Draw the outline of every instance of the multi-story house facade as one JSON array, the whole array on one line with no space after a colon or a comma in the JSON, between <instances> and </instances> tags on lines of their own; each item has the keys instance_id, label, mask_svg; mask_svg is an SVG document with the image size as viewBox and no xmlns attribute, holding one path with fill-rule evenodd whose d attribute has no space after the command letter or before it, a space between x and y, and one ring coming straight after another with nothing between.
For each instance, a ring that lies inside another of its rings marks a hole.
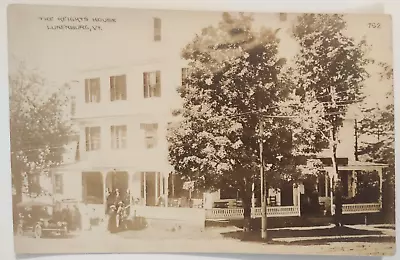
<instances>
[{"instance_id":1,"label":"multi-story house facade","mask_svg":"<svg viewBox=\"0 0 400 260\"><path fill-rule=\"evenodd\" d=\"M164 51L170 47L170 39L162 34L162 18L150 15L145 17L139 27L147 29L147 35L141 35L135 46L133 56L137 56L132 64L109 68L97 68L80 72L73 85L74 101L72 118L79 132L79 141L71 145L71 156L69 164L66 160L63 165L53 170L54 193L56 197L77 200L88 204L101 205L105 204L106 190L119 190L122 194L129 190L131 199L136 204L153 206L167 203L168 185L168 178L172 169L168 162L168 149L166 137L168 125L175 120L172 111L180 106L180 99L176 90L185 75L185 62L181 60L179 54L172 57L171 53ZM176 46L175 50L179 50L182 46ZM140 52L145 49L145 53Z\"/></svg>"}]
</instances>

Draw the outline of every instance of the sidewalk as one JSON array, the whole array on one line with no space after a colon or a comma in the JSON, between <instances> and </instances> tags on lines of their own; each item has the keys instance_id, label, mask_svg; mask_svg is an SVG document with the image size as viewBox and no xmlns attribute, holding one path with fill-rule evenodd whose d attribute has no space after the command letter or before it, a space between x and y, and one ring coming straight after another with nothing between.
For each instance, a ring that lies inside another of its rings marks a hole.
<instances>
[{"instance_id":1,"label":"sidewalk","mask_svg":"<svg viewBox=\"0 0 400 260\"><path fill-rule=\"evenodd\" d=\"M383 225L348 225L338 228L339 232L335 231L334 224L329 226L320 227L304 228L296 228L280 229L282 230L291 231L294 233L301 230L306 232L309 231L310 235L305 236L301 236L279 237L273 238L273 241L278 242L300 242L323 241L327 241L359 239L363 240L367 238L384 238L388 239L396 237L396 233L394 229L384 228L386 227L380 227ZM319 230L333 229L330 235L318 235ZM351 230L355 232L347 232ZM315 235L311 234L315 231Z\"/></svg>"}]
</instances>

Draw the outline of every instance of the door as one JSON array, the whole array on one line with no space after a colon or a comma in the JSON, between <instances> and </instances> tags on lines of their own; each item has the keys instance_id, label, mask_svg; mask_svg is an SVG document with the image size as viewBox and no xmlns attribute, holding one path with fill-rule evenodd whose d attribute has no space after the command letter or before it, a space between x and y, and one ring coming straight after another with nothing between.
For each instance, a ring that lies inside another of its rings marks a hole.
<instances>
[{"instance_id":1,"label":"door","mask_svg":"<svg viewBox=\"0 0 400 260\"><path fill-rule=\"evenodd\" d=\"M154 172L146 172L146 178L145 176L146 182L146 205L149 206L156 206L156 173Z\"/></svg>"}]
</instances>

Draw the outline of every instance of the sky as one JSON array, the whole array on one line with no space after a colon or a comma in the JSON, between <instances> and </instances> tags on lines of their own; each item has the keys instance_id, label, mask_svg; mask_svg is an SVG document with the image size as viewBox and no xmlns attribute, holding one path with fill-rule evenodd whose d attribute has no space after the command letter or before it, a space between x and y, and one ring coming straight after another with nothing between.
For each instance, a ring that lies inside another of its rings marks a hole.
<instances>
[{"instance_id":1,"label":"sky","mask_svg":"<svg viewBox=\"0 0 400 260\"><path fill-rule=\"evenodd\" d=\"M161 59L179 59L181 48L193 39L194 35L207 26L216 24L221 18L221 12L172 11L123 9L119 8L39 6L14 5L8 8L8 32L10 73L16 68L19 61L24 61L28 67L37 69L45 77L50 81L60 85L75 80L82 71L110 67L131 65L137 63L155 62L148 55ZM386 62L392 65L392 32L390 16L375 14L353 14L345 17L348 23L347 34L359 42L364 35L372 48L369 56L379 61ZM287 35L291 26L291 21L295 18L295 14L288 14L288 22L284 23L280 22L278 14L255 14L255 27L262 25L274 29L282 27L280 53L290 59L297 52L297 44ZM377 66L370 66L368 70L372 76L366 82L366 92L374 102L380 102L385 94L391 87L390 82L379 81L378 70ZM75 25L83 23L66 22L62 23L57 19L67 17L86 17L90 19L86 23L90 27L100 25L102 30L91 31L81 30L54 30L46 28L62 25ZM162 17L162 42L156 44L152 42L153 24L152 17ZM114 18L114 22L91 22L90 18ZM370 28L369 23L380 24L380 28ZM53 21L42 20L46 17L53 17Z\"/></svg>"}]
</instances>

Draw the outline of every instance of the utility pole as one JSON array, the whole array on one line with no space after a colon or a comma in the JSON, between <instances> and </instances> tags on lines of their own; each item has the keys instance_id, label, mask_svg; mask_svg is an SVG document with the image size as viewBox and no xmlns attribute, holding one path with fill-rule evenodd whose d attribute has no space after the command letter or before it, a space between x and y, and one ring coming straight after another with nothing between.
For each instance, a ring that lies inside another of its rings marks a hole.
<instances>
[{"instance_id":1,"label":"utility pole","mask_svg":"<svg viewBox=\"0 0 400 260\"><path fill-rule=\"evenodd\" d=\"M265 184L264 171L263 150L263 137L262 139L263 131L263 123L261 114L260 112L259 127L259 132L260 137L259 138L260 166L260 170L261 190L261 238L263 239L267 239L267 220L266 207Z\"/></svg>"},{"instance_id":2,"label":"utility pole","mask_svg":"<svg viewBox=\"0 0 400 260\"><path fill-rule=\"evenodd\" d=\"M359 160L358 153L358 132L357 119L354 119L354 132L355 140L355 144L354 148L355 152L354 157L355 155L355 161L358 161Z\"/></svg>"}]
</instances>

